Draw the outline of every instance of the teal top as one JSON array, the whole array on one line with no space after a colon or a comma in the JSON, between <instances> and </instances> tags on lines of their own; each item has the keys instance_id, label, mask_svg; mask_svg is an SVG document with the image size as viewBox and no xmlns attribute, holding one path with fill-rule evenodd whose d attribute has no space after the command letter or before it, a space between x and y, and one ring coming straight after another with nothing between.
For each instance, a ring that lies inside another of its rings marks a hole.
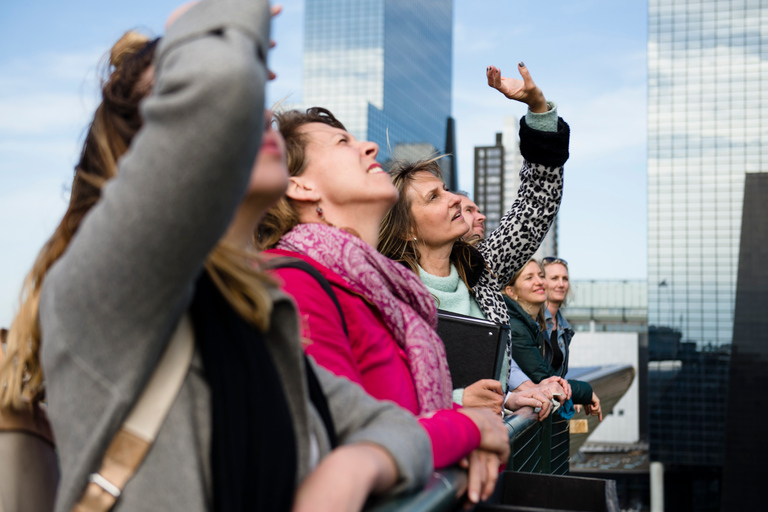
<instances>
[{"instance_id":1,"label":"teal top","mask_svg":"<svg viewBox=\"0 0 768 512\"><path fill-rule=\"evenodd\" d=\"M557 107L555 103L551 101L547 101L548 111L543 113L535 113L528 109L526 113L526 122L530 128L541 131L550 132L556 132L558 123Z\"/></svg>"},{"instance_id":2,"label":"teal top","mask_svg":"<svg viewBox=\"0 0 768 512\"><path fill-rule=\"evenodd\" d=\"M468 288L461 279L455 266L451 264L449 276L445 277L436 276L428 273L419 265L419 275L428 290L435 298L439 309L482 319L486 318L473 296L470 293Z\"/></svg>"}]
</instances>

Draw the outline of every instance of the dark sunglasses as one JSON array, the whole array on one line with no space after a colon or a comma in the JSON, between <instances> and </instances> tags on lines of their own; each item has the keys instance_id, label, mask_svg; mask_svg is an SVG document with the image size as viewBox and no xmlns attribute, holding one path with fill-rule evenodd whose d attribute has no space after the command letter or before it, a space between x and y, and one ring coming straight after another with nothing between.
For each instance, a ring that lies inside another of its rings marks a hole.
<instances>
[{"instance_id":1,"label":"dark sunglasses","mask_svg":"<svg viewBox=\"0 0 768 512\"><path fill-rule=\"evenodd\" d=\"M568 265L568 264L566 260L559 258L551 256L547 257L542 258L542 265L547 265L557 263L563 264L567 269Z\"/></svg>"}]
</instances>

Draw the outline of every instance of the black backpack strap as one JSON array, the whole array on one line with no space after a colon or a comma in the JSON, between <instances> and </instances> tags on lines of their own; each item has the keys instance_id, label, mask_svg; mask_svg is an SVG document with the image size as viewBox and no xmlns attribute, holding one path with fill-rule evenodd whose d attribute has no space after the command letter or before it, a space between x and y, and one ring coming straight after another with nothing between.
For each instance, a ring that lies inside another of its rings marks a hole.
<instances>
[{"instance_id":1,"label":"black backpack strap","mask_svg":"<svg viewBox=\"0 0 768 512\"><path fill-rule=\"evenodd\" d=\"M348 330L344 315L341 306L335 293L332 289L330 282L314 267L305 261L297 258L285 257L275 257L264 262L263 268L270 270L285 268L292 268L301 270L312 276L329 296L335 304L341 319L343 329L346 335L349 336Z\"/></svg>"},{"instance_id":2,"label":"black backpack strap","mask_svg":"<svg viewBox=\"0 0 768 512\"><path fill-rule=\"evenodd\" d=\"M306 355L304 355L304 362L310 399L315 408L319 414L327 432L332 449L338 448L338 440L336 434L335 426L333 420L326 398L318 378L313 369Z\"/></svg>"},{"instance_id":3,"label":"black backpack strap","mask_svg":"<svg viewBox=\"0 0 768 512\"><path fill-rule=\"evenodd\" d=\"M306 355L304 355L304 363L310 400L319 414L324 425L332 448L336 448L338 444L335 427L326 398L316 374ZM263 269L272 270L283 268L292 268L301 270L313 277L333 301L340 316L345 334L349 335L344 315L338 299L329 282L315 267L301 259L288 257L275 257L264 262Z\"/></svg>"}]
</instances>

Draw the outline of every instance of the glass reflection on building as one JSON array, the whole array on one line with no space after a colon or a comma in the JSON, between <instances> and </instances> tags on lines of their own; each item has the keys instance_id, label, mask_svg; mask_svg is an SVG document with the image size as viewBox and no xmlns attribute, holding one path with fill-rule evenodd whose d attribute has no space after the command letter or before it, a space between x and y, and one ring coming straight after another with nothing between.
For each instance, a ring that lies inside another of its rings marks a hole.
<instances>
[{"instance_id":1,"label":"glass reflection on building","mask_svg":"<svg viewBox=\"0 0 768 512\"><path fill-rule=\"evenodd\" d=\"M436 151L444 153L446 145L447 122L451 112L453 0L424 0L417 2L406 0L306 0L303 98L306 105L327 107L339 118L357 139L375 141L380 147L379 160L383 162L394 157L408 158L430 156Z\"/></svg>"},{"instance_id":2,"label":"glass reflection on building","mask_svg":"<svg viewBox=\"0 0 768 512\"><path fill-rule=\"evenodd\" d=\"M648 308L650 361L649 365L650 445L652 459L697 475L685 482L691 494L674 509L718 509L719 473L722 468L729 354L733 333L734 306L745 173L764 171L768 166L768 92L768 40L763 35L768 22L768 4L757 0L649 0L648 81Z\"/></svg>"}]
</instances>

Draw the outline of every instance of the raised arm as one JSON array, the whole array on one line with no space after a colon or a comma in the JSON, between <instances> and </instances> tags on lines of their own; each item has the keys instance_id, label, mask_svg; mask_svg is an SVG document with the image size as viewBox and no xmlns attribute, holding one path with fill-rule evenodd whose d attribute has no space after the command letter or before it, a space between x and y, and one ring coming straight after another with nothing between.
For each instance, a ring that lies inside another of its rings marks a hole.
<instances>
[{"instance_id":1,"label":"raised arm","mask_svg":"<svg viewBox=\"0 0 768 512\"><path fill-rule=\"evenodd\" d=\"M125 370L129 368L152 368L189 300L192 286L205 258L226 229L247 184L259 145L263 120L264 86L267 75L265 58L269 43L269 8L266 0L205 0L192 7L173 24L159 46L155 64L155 86L141 107L143 126L119 164L118 176L104 186L101 198L85 218L62 258L53 267L45 280L41 303L44 361L49 378L58 370L61 357L73 357L93 386L105 387L117 398L127 389L135 389L149 373ZM118 401L133 395L127 392Z\"/></svg>"},{"instance_id":2,"label":"raised arm","mask_svg":"<svg viewBox=\"0 0 768 512\"><path fill-rule=\"evenodd\" d=\"M502 218L498 227L478 247L499 284L505 284L537 250L555 218L561 201L563 181L563 166L568 157L569 128L565 122L557 117L556 106L551 102L547 102L543 94L533 81L527 68L521 62L518 68L523 80L502 77L500 71L491 65L487 70L488 83L509 98L528 104L530 109L520 123L520 150L524 159L520 174L521 183L516 200Z\"/></svg>"}]
</instances>

